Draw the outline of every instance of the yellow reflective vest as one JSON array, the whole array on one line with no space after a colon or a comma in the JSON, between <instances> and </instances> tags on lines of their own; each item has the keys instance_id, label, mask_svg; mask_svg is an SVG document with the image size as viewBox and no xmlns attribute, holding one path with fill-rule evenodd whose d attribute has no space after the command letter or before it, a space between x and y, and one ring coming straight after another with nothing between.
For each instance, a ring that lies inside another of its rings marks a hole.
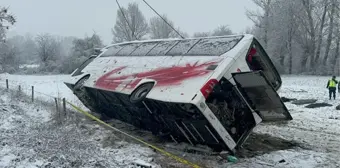
<instances>
[{"instance_id":1,"label":"yellow reflective vest","mask_svg":"<svg viewBox=\"0 0 340 168\"><path fill-rule=\"evenodd\" d=\"M332 79L330 81L329 79L328 87L336 87L337 81L336 81Z\"/></svg>"}]
</instances>

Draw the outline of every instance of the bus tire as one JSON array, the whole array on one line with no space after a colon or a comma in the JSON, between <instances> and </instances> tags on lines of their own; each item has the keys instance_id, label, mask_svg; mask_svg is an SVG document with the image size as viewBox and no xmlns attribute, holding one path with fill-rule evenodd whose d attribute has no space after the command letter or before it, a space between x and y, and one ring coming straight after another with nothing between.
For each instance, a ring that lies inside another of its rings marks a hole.
<instances>
[{"instance_id":1,"label":"bus tire","mask_svg":"<svg viewBox=\"0 0 340 168\"><path fill-rule=\"evenodd\" d=\"M154 85L155 84L150 82L148 83L143 84L138 87L131 93L130 98L130 102L133 103L138 103L143 101L149 92L150 92Z\"/></svg>"}]
</instances>

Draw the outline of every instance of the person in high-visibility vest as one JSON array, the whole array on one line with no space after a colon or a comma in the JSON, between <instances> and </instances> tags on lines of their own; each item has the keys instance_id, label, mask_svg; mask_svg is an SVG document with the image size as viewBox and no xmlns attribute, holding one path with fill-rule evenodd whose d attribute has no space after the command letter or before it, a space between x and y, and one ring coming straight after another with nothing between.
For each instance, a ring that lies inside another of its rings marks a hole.
<instances>
[{"instance_id":1,"label":"person in high-visibility vest","mask_svg":"<svg viewBox=\"0 0 340 168\"><path fill-rule=\"evenodd\" d=\"M332 79L329 80L327 84L327 88L329 89L329 100L331 100L331 97L333 93L333 97L335 101L336 93L336 86L338 83L338 81L337 81L335 76L333 76Z\"/></svg>"}]
</instances>

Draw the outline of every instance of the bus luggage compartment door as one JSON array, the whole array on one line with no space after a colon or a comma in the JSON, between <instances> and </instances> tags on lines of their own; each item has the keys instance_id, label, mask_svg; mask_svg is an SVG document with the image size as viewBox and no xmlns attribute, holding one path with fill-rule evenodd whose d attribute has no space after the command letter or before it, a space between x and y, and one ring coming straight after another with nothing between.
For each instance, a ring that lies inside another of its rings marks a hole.
<instances>
[{"instance_id":1,"label":"bus luggage compartment door","mask_svg":"<svg viewBox=\"0 0 340 168\"><path fill-rule=\"evenodd\" d=\"M264 122L274 121L287 120L293 120L288 110L275 90L269 82L262 71L254 71L250 72L233 73L232 75L235 82L237 86L243 95L249 103L259 114Z\"/></svg>"}]
</instances>

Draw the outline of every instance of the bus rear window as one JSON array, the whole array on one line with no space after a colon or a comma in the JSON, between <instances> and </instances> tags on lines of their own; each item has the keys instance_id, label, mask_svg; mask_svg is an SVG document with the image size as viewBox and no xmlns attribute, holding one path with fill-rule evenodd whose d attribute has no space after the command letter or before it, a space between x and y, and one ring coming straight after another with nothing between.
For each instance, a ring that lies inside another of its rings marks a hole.
<instances>
[{"instance_id":1,"label":"bus rear window","mask_svg":"<svg viewBox=\"0 0 340 168\"><path fill-rule=\"evenodd\" d=\"M267 54L260 44L257 40L254 40L254 41L249 50L248 53L245 58L247 62L250 69L254 71L259 71L259 70L263 71L263 72L272 85L276 90L281 87L281 82L282 84L281 78L276 68Z\"/></svg>"}]
</instances>

